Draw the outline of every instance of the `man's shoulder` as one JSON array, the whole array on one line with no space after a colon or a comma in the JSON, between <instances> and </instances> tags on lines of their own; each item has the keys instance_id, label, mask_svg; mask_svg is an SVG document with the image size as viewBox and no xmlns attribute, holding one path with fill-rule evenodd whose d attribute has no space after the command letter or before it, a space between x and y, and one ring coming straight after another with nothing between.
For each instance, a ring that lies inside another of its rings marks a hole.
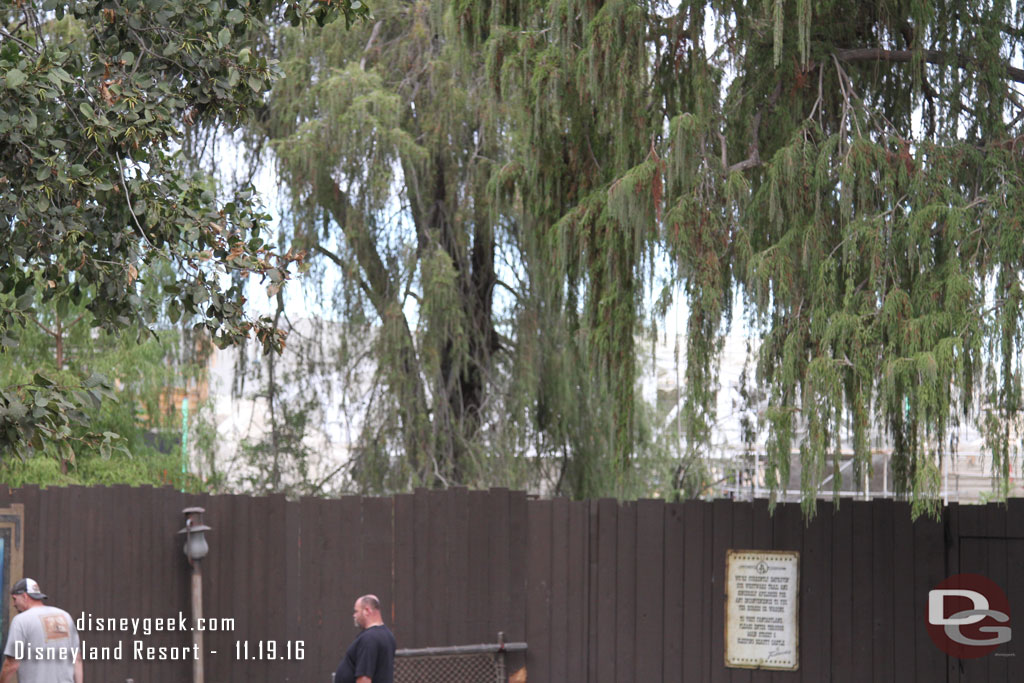
<instances>
[{"instance_id":1,"label":"man's shoulder","mask_svg":"<svg viewBox=\"0 0 1024 683\"><path fill-rule=\"evenodd\" d=\"M20 626L27 622L30 617L27 616L28 611L15 614L11 621L11 630L13 631L15 627Z\"/></svg>"},{"instance_id":2,"label":"man's shoulder","mask_svg":"<svg viewBox=\"0 0 1024 683\"><path fill-rule=\"evenodd\" d=\"M56 616L64 616L68 621L73 623L73 620L70 614L66 611L58 607L50 605L39 605L41 606L34 607L20 614L19 616L27 615L43 617Z\"/></svg>"},{"instance_id":3,"label":"man's shoulder","mask_svg":"<svg viewBox=\"0 0 1024 683\"><path fill-rule=\"evenodd\" d=\"M396 642L394 635L388 627L384 624L370 627L366 629L360 634L360 638L377 642L387 643L393 647Z\"/></svg>"},{"instance_id":4,"label":"man's shoulder","mask_svg":"<svg viewBox=\"0 0 1024 683\"><path fill-rule=\"evenodd\" d=\"M32 629L45 622L51 622L56 618L60 621L64 621L67 631L74 631L75 627L74 620L69 613L62 609L47 605L41 605L26 610L18 614L12 619L11 626L12 632L16 625L22 629Z\"/></svg>"}]
</instances>

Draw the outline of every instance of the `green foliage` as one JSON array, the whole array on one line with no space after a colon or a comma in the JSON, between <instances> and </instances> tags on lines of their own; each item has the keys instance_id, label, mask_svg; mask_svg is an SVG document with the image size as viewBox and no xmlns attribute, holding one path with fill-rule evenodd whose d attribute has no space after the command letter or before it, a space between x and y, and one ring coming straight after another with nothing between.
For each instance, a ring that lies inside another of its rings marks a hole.
<instances>
[{"instance_id":1,"label":"green foliage","mask_svg":"<svg viewBox=\"0 0 1024 683\"><path fill-rule=\"evenodd\" d=\"M314 482L309 468L314 459L314 454L306 439L311 414L315 409L313 401L309 400L294 406L283 403L277 407L281 414L273 416L274 421L268 434L261 438L244 438L240 445L239 459L244 468L240 478L242 482L236 482L236 490L253 494L284 493L294 498L306 495L316 495L324 492Z\"/></svg>"},{"instance_id":2,"label":"green foliage","mask_svg":"<svg viewBox=\"0 0 1024 683\"><path fill-rule=\"evenodd\" d=\"M36 483L46 485L122 483L191 486L195 483L182 478L179 442L180 417L173 399L175 390L199 379L203 372L201 359L190 360L182 351L180 330L166 327L155 333L135 326L117 335L100 330L85 307L74 306L60 311L37 300L31 312L32 325L25 328L16 347L6 349L0 360L0 383L6 403L3 414L5 430L22 429L25 436L15 440L0 466L0 479L8 483ZM62 411L49 409L52 399L38 390L40 386L57 389L57 402L70 395ZM152 281L170 275L151 273ZM18 406L33 414L22 414Z\"/></svg>"},{"instance_id":3,"label":"green foliage","mask_svg":"<svg viewBox=\"0 0 1024 683\"><path fill-rule=\"evenodd\" d=\"M698 200L669 187L667 216L691 214L697 206L710 208L737 252L725 282L740 290L763 334L757 376L770 390L767 410L769 478L774 488L786 485L791 447L799 445L805 501L809 503L825 475L839 466L841 431L850 425L858 474L870 466L869 425L879 423L892 446L896 490L914 500L914 514L934 508L939 485L938 464L948 448L949 434L964 417L987 428L996 464L1005 472L1012 424L1019 420L1019 312L1014 305L1020 267L1019 232L1020 157L1004 154L1005 142L1021 134L1020 117L1009 115L1006 100L1019 96L1019 77L1005 66L1021 43L1008 2L980 8L957 2L924 7L855 3L796 3L772 2L772 28L741 18L725 24L730 44L745 47L730 54L736 69L719 113L690 121L708 121L708 127L676 125L671 140L690 148L670 157L681 180L710 168L740 168L747 179L747 193L728 192L720 182ZM714 344L718 332L690 327L697 346ZM914 112L924 112L923 131L913 130ZM979 419L979 404L990 405L992 419ZM738 147L750 151L745 161L727 154ZM691 293L702 298L719 288L702 286ZM796 47L787 41L795 28L800 37ZM764 68L770 47L775 69Z\"/></svg>"},{"instance_id":4,"label":"green foliage","mask_svg":"<svg viewBox=\"0 0 1024 683\"><path fill-rule=\"evenodd\" d=\"M279 4L228 0L163 0L155 2L106 3L95 0L7 2L0 12L0 205L4 226L0 240L0 293L0 348L15 348L38 311L54 306L59 313L84 306L93 325L109 333L153 325L166 296L171 319L187 315L222 347L255 336L267 351L280 350L283 340L268 319L250 319L244 312L243 276L255 273L279 289L296 254L275 255L263 246L266 217L249 188L219 202L211 179L187 172L180 153L184 132L191 126L237 125L263 103L264 93L281 72L276 64L254 50ZM0 446L22 449L38 436L62 433L98 394L79 377L67 377L59 383L35 382L4 388L1 408L5 411ZM298 23L326 21L342 13L348 22L369 12L360 1L288 3L286 13ZM146 272L163 261L173 264L176 280L144 297ZM25 397L31 397L35 408L23 412ZM225 286L224 273L242 274Z\"/></svg>"},{"instance_id":5,"label":"green foliage","mask_svg":"<svg viewBox=\"0 0 1024 683\"><path fill-rule=\"evenodd\" d=\"M357 489L379 491L418 485L532 485L545 480L557 490L581 497L649 490L646 463L663 463L663 450L636 393L635 345L645 272L653 272L652 240L662 205L659 188L666 167L650 145L650 121L639 105L644 81L644 11L627 1L595 9L584 24L569 19L571 7L555 9L558 32L545 31L546 11L532 18L524 31L503 24L534 16L525 6L422 3L375 7L376 23L348 33L330 25L318 32L282 32L278 49L286 76L273 90L265 129L252 131L270 140L292 201L290 228L293 248L338 268L342 278L330 304L353 327L348 333L369 337L376 367L351 472ZM623 101L604 116L594 106L604 101ZM460 36L486 45L479 51L466 50ZM667 474L659 486L666 495L674 488Z\"/></svg>"},{"instance_id":6,"label":"green foliage","mask_svg":"<svg viewBox=\"0 0 1024 683\"><path fill-rule=\"evenodd\" d=\"M871 466L872 440L880 435L892 446L896 490L920 512L935 508L939 466L961 422L983 426L998 469L1006 475L1021 423L1022 272L1022 123L1021 12L1010 3L785 2L550 2L424 1L375 7L375 22L346 33L334 25L276 36L285 78L272 90L266 119L250 129L254 139L271 141L292 205L288 239L341 274L335 310L372 342L377 394L365 413L357 460L373 487L546 481L557 490L584 497L646 490L699 492L715 421L717 370L734 300L741 301L750 332L759 338L748 431L766 430L768 481L775 491L788 485L791 452L799 452L807 512L822 480L837 471L847 436L852 443L857 482ZM640 332L670 308L669 293L648 310L657 278L687 311L684 402L678 421L685 445L668 484L647 466L663 456L653 416L640 409L636 393Z\"/></svg>"},{"instance_id":7,"label":"green foliage","mask_svg":"<svg viewBox=\"0 0 1024 683\"><path fill-rule=\"evenodd\" d=\"M74 467L62 469L61 463L57 459L49 457L35 457L27 460L9 459L0 464L0 481L12 488L19 488L27 485L50 486L109 486L118 484L168 486L190 492L199 492L206 489L194 476L181 474L180 456L158 453L131 456L121 453L116 453L107 458L90 457L78 458Z\"/></svg>"}]
</instances>

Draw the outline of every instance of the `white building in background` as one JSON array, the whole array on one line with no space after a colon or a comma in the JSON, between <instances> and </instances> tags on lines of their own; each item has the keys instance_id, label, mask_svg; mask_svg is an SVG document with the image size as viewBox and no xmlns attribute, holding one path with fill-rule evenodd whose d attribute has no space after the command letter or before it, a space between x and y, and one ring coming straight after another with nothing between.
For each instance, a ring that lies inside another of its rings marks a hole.
<instances>
[{"instance_id":1,"label":"white building in background","mask_svg":"<svg viewBox=\"0 0 1024 683\"><path fill-rule=\"evenodd\" d=\"M329 323L300 318L290 331L285 351L274 359L274 372L280 386L275 402L279 423L287 413L294 414L311 405L312 409L301 448L291 448L292 454L301 450L306 470L301 479L319 485L322 493L342 493L346 483L352 448L359 438L362 416L365 411L373 366L364 360L346 372L339 370L330 358L324 358L326 345L317 343L317 335L342 333ZM259 345L253 342L245 346L213 350L208 363L209 383L204 415L198 416L216 433L211 452L200 452L195 441L189 450L192 470L206 478L216 474L228 482L231 489L259 493L260 485L272 464L256 467L246 459L246 449L271 438L271 418L267 383L271 360L263 354ZM282 484L298 484L294 462L281 462ZM304 385L294 381L294 377L303 377ZM365 346L369 340L353 340Z\"/></svg>"},{"instance_id":2,"label":"white building in background","mask_svg":"<svg viewBox=\"0 0 1024 683\"><path fill-rule=\"evenodd\" d=\"M276 360L275 372L285 387L277 398L279 409L297 411L307 399L314 402L318 411L308 427L304 447L307 481L320 482L324 493L340 493L348 487L348 466L362 427L362 418L367 408L374 369L365 353L370 339L353 340L350 352L363 358L345 373L337 369L316 339L317 334L342 334L340 327L304 319L296 322L284 354ZM270 367L255 343L243 349L214 350L209 362L209 385L205 419L215 432L211 453L198 453L194 441L189 451L192 470L205 478L218 473L233 489L259 493L260 470L245 461L245 444L253 445L270 436L269 403L263 384ZM745 338L734 333L725 340L720 371L716 423L706 461L714 483L708 495L745 499L766 497L764 452L766 433L761 429L752 456L743 440L741 428L744 408L740 397L741 375L747 353ZM662 409L662 434L683 448L678 387L685 381L684 339L660 335L652 352L649 340L641 347L641 390L645 401ZM948 444L941 471L943 502L980 502L994 497L996 480L979 431L963 425L955 436L956 452L951 454ZM872 437L872 475L860 482L853 481L852 444L844 440L840 488L842 498L893 497L890 452L880 433ZM798 441L792 454L790 481L781 499L795 501L801 498ZM1024 472L1019 456L1011 464L1010 496L1024 496ZM300 367L316 369L315 373L302 372L308 383L301 387L286 379ZM821 497L831 499L834 484L829 476L820 486ZM239 356L246 352L245 373L240 375ZM283 470L284 484L293 474Z\"/></svg>"},{"instance_id":3,"label":"white building in background","mask_svg":"<svg viewBox=\"0 0 1024 683\"><path fill-rule=\"evenodd\" d=\"M741 335L732 334L726 339L720 369L720 387L716 409L717 419L707 460L714 484L712 495L729 497L740 500L766 497L764 452L767 433L761 429L752 456L743 440L741 425L743 410L740 392L741 376L747 354L746 341ZM944 502L982 503L997 496L997 474L993 471L991 455L986 452L983 436L973 425L962 425L955 433L947 437L941 469L941 496ZM879 428L872 435L872 474L859 483L854 481L852 439L844 438L842 451L840 497L868 499L893 497L890 446ZM658 341L653 369L649 360L644 382L644 398L649 402L678 395L677 388L684 380L684 366L675 362L676 340ZM799 442L795 436L789 483L779 501L797 501L801 500ZM1011 460L1009 488L1009 497L1024 497L1024 463L1019 455ZM680 432L677 421L681 404L677 402L669 411L662 427L669 435ZM819 485L820 497L832 499L834 483L830 475ZM949 440L956 443L956 452L951 452ZM678 344L681 349L686 342L679 338Z\"/></svg>"}]
</instances>

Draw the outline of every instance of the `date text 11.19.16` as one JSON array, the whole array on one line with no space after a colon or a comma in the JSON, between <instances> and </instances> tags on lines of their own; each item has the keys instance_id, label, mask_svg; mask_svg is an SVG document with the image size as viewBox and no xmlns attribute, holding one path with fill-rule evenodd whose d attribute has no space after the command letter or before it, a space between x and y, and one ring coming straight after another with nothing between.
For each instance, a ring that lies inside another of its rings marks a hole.
<instances>
[{"instance_id":1,"label":"date text 11.19.16","mask_svg":"<svg viewBox=\"0 0 1024 683\"><path fill-rule=\"evenodd\" d=\"M259 640L255 641L239 640L235 642L235 660L304 660L304 641L300 640L292 641Z\"/></svg>"}]
</instances>

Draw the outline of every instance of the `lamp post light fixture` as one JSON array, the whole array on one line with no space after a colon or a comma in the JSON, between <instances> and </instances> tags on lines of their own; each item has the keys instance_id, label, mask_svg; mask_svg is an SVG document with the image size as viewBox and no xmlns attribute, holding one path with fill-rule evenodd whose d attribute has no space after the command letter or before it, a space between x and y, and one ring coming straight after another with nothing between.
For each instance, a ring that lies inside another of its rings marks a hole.
<instances>
[{"instance_id":1,"label":"lamp post light fixture","mask_svg":"<svg viewBox=\"0 0 1024 683\"><path fill-rule=\"evenodd\" d=\"M202 516L206 509L199 507L189 507L182 511L185 516L185 527L177 532L180 534L185 534L186 538L183 552L194 567L196 561L203 559L208 553L209 548L204 534L212 528L203 523Z\"/></svg>"},{"instance_id":2,"label":"lamp post light fixture","mask_svg":"<svg viewBox=\"0 0 1024 683\"><path fill-rule=\"evenodd\" d=\"M209 548L204 534L212 528L203 523L202 516L205 510L199 507L188 507L182 511L185 516L185 527L177 532L186 536L183 551L192 568L191 585L191 603L193 622L193 683L204 683L203 659L204 655L202 630L198 627L203 617L202 602L202 584L201 561L208 553Z\"/></svg>"}]
</instances>

